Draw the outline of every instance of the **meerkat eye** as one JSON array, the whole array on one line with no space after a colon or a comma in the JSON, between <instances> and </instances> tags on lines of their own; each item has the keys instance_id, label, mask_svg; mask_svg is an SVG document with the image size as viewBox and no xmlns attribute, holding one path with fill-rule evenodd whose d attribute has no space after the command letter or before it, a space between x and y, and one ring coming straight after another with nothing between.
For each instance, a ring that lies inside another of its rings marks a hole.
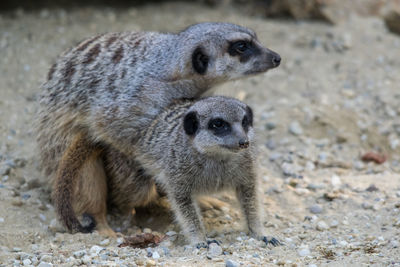
<instances>
[{"instance_id":1,"label":"meerkat eye","mask_svg":"<svg viewBox=\"0 0 400 267\"><path fill-rule=\"evenodd\" d=\"M208 127L209 129L213 131L215 135L221 135L226 134L230 132L230 124L222 119L216 118L218 119L214 119L210 120Z\"/></svg>"},{"instance_id":2,"label":"meerkat eye","mask_svg":"<svg viewBox=\"0 0 400 267\"><path fill-rule=\"evenodd\" d=\"M242 54L248 50L250 46L250 44L248 41L240 40L242 41L238 41L231 43L228 51L231 56L239 55Z\"/></svg>"}]
</instances>

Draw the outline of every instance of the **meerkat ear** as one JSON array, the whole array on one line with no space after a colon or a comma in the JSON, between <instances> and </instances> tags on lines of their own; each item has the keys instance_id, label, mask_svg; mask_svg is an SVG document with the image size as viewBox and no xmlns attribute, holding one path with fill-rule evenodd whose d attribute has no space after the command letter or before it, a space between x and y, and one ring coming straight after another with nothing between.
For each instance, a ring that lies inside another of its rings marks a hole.
<instances>
[{"instance_id":1,"label":"meerkat ear","mask_svg":"<svg viewBox=\"0 0 400 267\"><path fill-rule=\"evenodd\" d=\"M248 121L250 126L253 126L253 113L252 109L248 106L246 106L246 113L249 121Z\"/></svg>"},{"instance_id":2,"label":"meerkat ear","mask_svg":"<svg viewBox=\"0 0 400 267\"><path fill-rule=\"evenodd\" d=\"M195 71L200 74L205 74L205 71L206 73L208 67L209 57L206 55L201 47L199 47L195 49L192 55L192 64Z\"/></svg>"},{"instance_id":3,"label":"meerkat ear","mask_svg":"<svg viewBox=\"0 0 400 267\"><path fill-rule=\"evenodd\" d=\"M198 129L199 124L198 121L197 116L195 111L193 111L186 114L186 116L184 118L184 129L187 135L194 135Z\"/></svg>"}]
</instances>

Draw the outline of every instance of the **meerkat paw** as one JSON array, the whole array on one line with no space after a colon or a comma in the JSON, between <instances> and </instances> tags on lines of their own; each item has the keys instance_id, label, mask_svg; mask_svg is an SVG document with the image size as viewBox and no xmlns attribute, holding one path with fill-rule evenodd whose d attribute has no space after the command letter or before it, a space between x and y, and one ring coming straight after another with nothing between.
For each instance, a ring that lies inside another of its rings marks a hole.
<instances>
[{"instance_id":1,"label":"meerkat paw","mask_svg":"<svg viewBox=\"0 0 400 267\"><path fill-rule=\"evenodd\" d=\"M204 248L209 248L209 245L212 243L214 243L220 246L222 244L221 241L214 239L208 239L205 241L199 242L195 244L195 246L197 249Z\"/></svg>"},{"instance_id":2,"label":"meerkat paw","mask_svg":"<svg viewBox=\"0 0 400 267\"><path fill-rule=\"evenodd\" d=\"M200 205L201 210L206 210L215 209L220 210L227 209L229 205L225 202L213 197L203 196L198 199L199 207Z\"/></svg>"},{"instance_id":3,"label":"meerkat paw","mask_svg":"<svg viewBox=\"0 0 400 267\"><path fill-rule=\"evenodd\" d=\"M283 245L279 240L273 237L267 236L263 236L259 239L262 241L267 245L270 244L274 246L274 247Z\"/></svg>"},{"instance_id":4,"label":"meerkat paw","mask_svg":"<svg viewBox=\"0 0 400 267\"><path fill-rule=\"evenodd\" d=\"M116 238L117 237L117 233L114 231L107 225L108 226L99 226L97 229L98 233L103 236L112 238Z\"/></svg>"}]
</instances>

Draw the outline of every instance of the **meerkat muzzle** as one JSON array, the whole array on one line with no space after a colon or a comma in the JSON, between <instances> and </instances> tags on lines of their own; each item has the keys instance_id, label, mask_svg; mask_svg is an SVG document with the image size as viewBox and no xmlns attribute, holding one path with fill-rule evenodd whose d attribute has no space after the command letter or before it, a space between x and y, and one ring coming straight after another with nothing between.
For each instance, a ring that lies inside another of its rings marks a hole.
<instances>
[{"instance_id":1,"label":"meerkat muzzle","mask_svg":"<svg viewBox=\"0 0 400 267\"><path fill-rule=\"evenodd\" d=\"M241 139L239 142L239 147L242 148L248 148L249 146L249 141L245 139Z\"/></svg>"}]
</instances>

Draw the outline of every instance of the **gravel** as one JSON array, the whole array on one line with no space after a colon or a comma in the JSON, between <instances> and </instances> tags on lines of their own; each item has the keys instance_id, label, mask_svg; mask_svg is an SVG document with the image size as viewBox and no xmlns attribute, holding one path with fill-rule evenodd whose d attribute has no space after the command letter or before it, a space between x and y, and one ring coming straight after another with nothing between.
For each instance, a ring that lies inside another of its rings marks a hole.
<instances>
[{"instance_id":1,"label":"gravel","mask_svg":"<svg viewBox=\"0 0 400 267\"><path fill-rule=\"evenodd\" d=\"M339 25L332 26L318 23L269 20L243 16L239 11L228 6L211 8L182 2L171 2L119 9L95 7L30 11L19 9L0 16L0 47L2 54L0 65L0 214L0 262L5 266L171 266L323 266L334 263L339 266L366 265L400 266L397 234L400 226L399 208L400 188L399 101L398 89L400 61L395 56L400 47L399 37L388 34L384 24L376 18L362 18L355 16ZM165 240L157 247L150 250L117 246L123 242L123 237L105 238L96 232L89 234L68 234L57 221L46 180L39 170L32 123L35 117L40 86L49 68L58 54L83 38L100 32L136 30L176 31L198 21L233 21L255 29L261 42L282 55L282 66L265 74L221 85L215 93L239 97L246 91L245 100L253 109L258 155L257 174L260 178L260 205L264 215L264 233L285 242L284 246L274 247L247 236L240 210L233 194L229 192L218 197L227 203L228 208L222 210L212 209L202 211L207 235L221 241L221 245L211 244L209 249L197 249L188 245L169 212L137 209L137 215L127 218L108 216L112 228L121 230L120 236L146 232L166 235ZM376 152L387 155L389 160L381 164L361 162L361 154Z\"/></svg>"}]
</instances>

